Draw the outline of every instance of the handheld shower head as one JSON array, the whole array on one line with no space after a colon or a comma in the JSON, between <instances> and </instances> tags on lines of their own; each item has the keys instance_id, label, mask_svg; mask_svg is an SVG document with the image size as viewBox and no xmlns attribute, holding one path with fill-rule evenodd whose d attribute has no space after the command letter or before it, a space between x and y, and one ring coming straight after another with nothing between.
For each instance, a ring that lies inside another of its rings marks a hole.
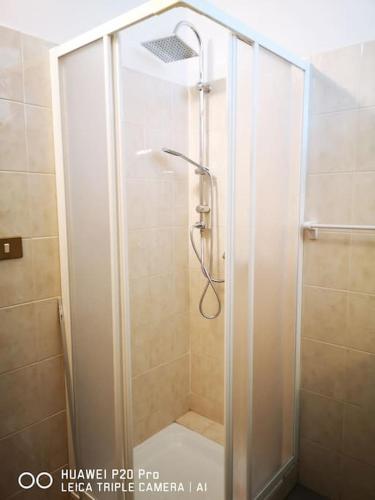
<instances>
[{"instance_id":1,"label":"handheld shower head","mask_svg":"<svg viewBox=\"0 0 375 500\"><path fill-rule=\"evenodd\" d=\"M208 168L203 166L187 157L187 156L175 150L174 150L167 148L162 148L162 152L178 157L186 161L197 168L199 174L210 174L210 172Z\"/></svg>"}]
</instances>

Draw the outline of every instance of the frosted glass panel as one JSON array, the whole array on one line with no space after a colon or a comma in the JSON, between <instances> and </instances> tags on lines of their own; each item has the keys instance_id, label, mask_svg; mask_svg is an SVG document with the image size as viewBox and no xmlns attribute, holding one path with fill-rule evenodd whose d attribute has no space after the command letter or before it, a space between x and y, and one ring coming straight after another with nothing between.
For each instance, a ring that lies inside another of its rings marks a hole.
<instances>
[{"instance_id":1,"label":"frosted glass panel","mask_svg":"<svg viewBox=\"0 0 375 500\"><path fill-rule=\"evenodd\" d=\"M260 49L259 62L259 96L256 137L255 181L256 191L255 205L254 306L253 326L254 330L253 375L253 463L252 480L253 494L263 487L293 455L295 348L297 304L297 273L299 234L301 126L302 110L303 72L293 67L285 61L265 50Z\"/></svg>"},{"instance_id":2,"label":"frosted glass panel","mask_svg":"<svg viewBox=\"0 0 375 500\"><path fill-rule=\"evenodd\" d=\"M63 58L60 66L61 77L63 129L69 259L69 278L71 309L71 327L76 410L77 414L79 467L83 468L114 467L115 432L114 427L114 385L112 309L110 267L109 210L107 168L103 52L102 42L96 42L71 53ZM105 499L106 494L96 494L97 499Z\"/></svg>"},{"instance_id":3,"label":"frosted glass panel","mask_svg":"<svg viewBox=\"0 0 375 500\"><path fill-rule=\"evenodd\" d=\"M251 187L251 155L252 117L253 47L238 40L237 45L236 95L237 107L235 124L236 128L236 136L234 186L235 196L233 200L234 219L233 224L233 236L234 240L233 257L233 385L233 447L234 451L233 458L234 478L233 485L234 499L247 497L248 483L248 467L247 456L248 450L249 398L250 394L249 377L249 327L251 320L251 312L249 306L251 298L251 285L249 280L251 263L249 258L251 241L250 240L251 210L252 201L250 193Z\"/></svg>"}]
</instances>

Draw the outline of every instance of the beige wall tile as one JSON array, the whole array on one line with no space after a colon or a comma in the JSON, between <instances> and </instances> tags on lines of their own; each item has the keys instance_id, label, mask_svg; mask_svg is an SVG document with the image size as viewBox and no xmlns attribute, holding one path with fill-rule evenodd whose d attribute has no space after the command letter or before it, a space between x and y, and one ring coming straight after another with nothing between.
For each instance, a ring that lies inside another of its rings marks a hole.
<instances>
[{"instance_id":1,"label":"beige wall tile","mask_svg":"<svg viewBox=\"0 0 375 500\"><path fill-rule=\"evenodd\" d=\"M43 418L65 409L65 386L63 360L62 355L42 361L36 365L39 379L39 388L40 392L39 399L40 412Z\"/></svg>"},{"instance_id":2,"label":"beige wall tile","mask_svg":"<svg viewBox=\"0 0 375 500\"><path fill-rule=\"evenodd\" d=\"M174 341L175 333L171 323L168 318L166 321L162 321L153 327L150 351L151 365L153 367L155 367L165 363L173 361L175 359L174 354Z\"/></svg>"},{"instance_id":3,"label":"beige wall tile","mask_svg":"<svg viewBox=\"0 0 375 500\"><path fill-rule=\"evenodd\" d=\"M22 35L22 51L23 59L24 79L25 101L26 103L44 106L51 106L51 101L50 76L49 71L49 51L50 45L42 40L26 35Z\"/></svg>"},{"instance_id":4,"label":"beige wall tile","mask_svg":"<svg viewBox=\"0 0 375 500\"><path fill-rule=\"evenodd\" d=\"M326 289L317 287L305 286L303 292L302 336L312 338L341 345L346 345L347 334L346 329L347 293L339 291Z\"/></svg>"},{"instance_id":5,"label":"beige wall tile","mask_svg":"<svg viewBox=\"0 0 375 500\"><path fill-rule=\"evenodd\" d=\"M36 339L38 355L39 359L50 357L61 353L62 349L60 328L58 316L58 307L56 299L39 302L34 304L34 310L36 329Z\"/></svg>"},{"instance_id":6,"label":"beige wall tile","mask_svg":"<svg viewBox=\"0 0 375 500\"><path fill-rule=\"evenodd\" d=\"M198 310L193 309L191 312L192 338L194 338L192 345L192 351L202 355L206 355L214 358L224 364L224 316L222 315L215 319L208 321L201 316ZM195 305L199 301L200 297L196 296L194 300Z\"/></svg>"},{"instance_id":7,"label":"beige wall tile","mask_svg":"<svg viewBox=\"0 0 375 500\"><path fill-rule=\"evenodd\" d=\"M23 101L22 63L21 50L21 37L19 32L0 26L0 97L0 98L18 101Z\"/></svg>"},{"instance_id":8,"label":"beige wall tile","mask_svg":"<svg viewBox=\"0 0 375 500\"><path fill-rule=\"evenodd\" d=\"M350 290L371 293L375 293L375 268L374 264L375 254L375 238L373 235L359 234L353 234L352 238L351 253L351 263L349 281Z\"/></svg>"},{"instance_id":9,"label":"beige wall tile","mask_svg":"<svg viewBox=\"0 0 375 500\"><path fill-rule=\"evenodd\" d=\"M55 238L40 239L32 240L33 281L34 283L34 296L39 299L42 298L55 297L60 294L60 283L59 262L58 239Z\"/></svg>"},{"instance_id":10,"label":"beige wall tile","mask_svg":"<svg viewBox=\"0 0 375 500\"><path fill-rule=\"evenodd\" d=\"M50 471L54 471L59 467L68 463L67 446L67 423L66 412L64 411L38 424L40 437L40 441L42 445L42 463L44 470Z\"/></svg>"},{"instance_id":11,"label":"beige wall tile","mask_svg":"<svg viewBox=\"0 0 375 500\"><path fill-rule=\"evenodd\" d=\"M8 237L15 236L30 237L30 208L28 190L28 178L27 174L17 173L0 173L0 190L1 194L0 201L0 237Z\"/></svg>"},{"instance_id":12,"label":"beige wall tile","mask_svg":"<svg viewBox=\"0 0 375 500\"><path fill-rule=\"evenodd\" d=\"M128 230L139 229L143 229L150 226L150 207L148 204L144 204L144 200L150 198L150 183L144 180L134 179L128 179L126 185L126 190L128 221Z\"/></svg>"},{"instance_id":13,"label":"beige wall tile","mask_svg":"<svg viewBox=\"0 0 375 500\"><path fill-rule=\"evenodd\" d=\"M57 304L55 300L36 303L26 304L18 306L0 309L0 343L2 347L0 351L0 371L4 372L18 368L35 362L41 359L61 353L61 343L57 313Z\"/></svg>"},{"instance_id":14,"label":"beige wall tile","mask_svg":"<svg viewBox=\"0 0 375 500\"><path fill-rule=\"evenodd\" d=\"M134 420L134 441L135 445L139 444L141 443L154 434L160 431L165 425L161 412L156 411L147 416L138 420Z\"/></svg>"},{"instance_id":15,"label":"beige wall tile","mask_svg":"<svg viewBox=\"0 0 375 500\"><path fill-rule=\"evenodd\" d=\"M0 475L0 494L1 498L6 498L19 490L18 481L19 474L25 471L33 473L40 473L42 465L42 443L40 440L39 430L37 426L32 427L4 439L0 439L0 461L2 468L2 472Z\"/></svg>"},{"instance_id":16,"label":"beige wall tile","mask_svg":"<svg viewBox=\"0 0 375 500\"><path fill-rule=\"evenodd\" d=\"M168 363L157 367L133 379L133 407L135 427L135 431L138 443L166 425L170 423L187 411L188 407L189 375L189 356L187 355Z\"/></svg>"},{"instance_id":17,"label":"beige wall tile","mask_svg":"<svg viewBox=\"0 0 375 500\"><path fill-rule=\"evenodd\" d=\"M224 405L211 400L207 399L196 394L192 393L189 397L189 408L198 413L205 416L210 419L219 423L224 423Z\"/></svg>"},{"instance_id":18,"label":"beige wall tile","mask_svg":"<svg viewBox=\"0 0 375 500\"><path fill-rule=\"evenodd\" d=\"M347 455L365 462L371 465L375 466L375 437L374 414L365 409L350 405L345 405L344 416L343 441L343 452Z\"/></svg>"},{"instance_id":19,"label":"beige wall tile","mask_svg":"<svg viewBox=\"0 0 375 500\"><path fill-rule=\"evenodd\" d=\"M302 358L301 379L302 388L309 390L313 392L338 399L343 399L345 394L345 385L346 349L307 339L303 339L302 344Z\"/></svg>"},{"instance_id":20,"label":"beige wall tile","mask_svg":"<svg viewBox=\"0 0 375 500\"><path fill-rule=\"evenodd\" d=\"M129 230L128 235L128 248L129 270L129 274L130 278L147 277L150 273L149 264L152 257L150 254L150 229L136 229L134 230Z\"/></svg>"},{"instance_id":21,"label":"beige wall tile","mask_svg":"<svg viewBox=\"0 0 375 500\"><path fill-rule=\"evenodd\" d=\"M226 120L227 109L223 104L223 100L225 100L226 86L226 81L227 80L223 79L212 81L212 93L210 94L209 105L209 122L211 129L222 128Z\"/></svg>"},{"instance_id":22,"label":"beige wall tile","mask_svg":"<svg viewBox=\"0 0 375 500\"><path fill-rule=\"evenodd\" d=\"M164 274L172 271L173 267L173 233L170 229L159 228L150 230L148 246L149 264L149 271L151 275Z\"/></svg>"},{"instance_id":23,"label":"beige wall tile","mask_svg":"<svg viewBox=\"0 0 375 500\"><path fill-rule=\"evenodd\" d=\"M224 427L222 424L216 423L212 423L208 428L203 431L203 435L209 439L213 440L214 441L223 446L224 446L225 442L225 434Z\"/></svg>"},{"instance_id":24,"label":"beige wall tile","mask_svg":"<svg viewBox=\"0 0 375 500\"><path fill-rule=\"evenodd\" d=\"M177 206L188 207L189 203L189 195L187 177L185 176L177 176L173 183L173 188L174 204Z\"/></svg>"},{"instance_id":25,"label":"beige wall tile","mask_svg":"<svg viewBox=\"0 0 375 500\"><path fill-rule=\"evenodd\" d=\"M179 357L189 352L190 348L190 329L189 312L179 312L170 317L171 327L174 332L174 356Z\"/></svg>"},{"instance_id":26,"label":"beige wall tile","mask_svg":"<svg viewBox=\"0 0 375 500\"><path fill-rule=\"evenodd\" d=\"M172 85L172 107L171 111L172 115L172 123L183 128L188 122L188 108L187 104L188 100L188 94L189 92L186 86L182 85Z\"/></svg>"},{"instance_id":27,"label":"beige wall tile","mask_svg":"<svg viewBox=\"0 0 375 500\"><path fill-rule=\"evenodd\" d=\"M328 496L332 500L337 500L340 498L339 493L340 467L340 455L333 451L323 447L317 444L306 440L302 440L300 448L299 481L305 486L322 495Z\"/></svg>"},{"instance_id":28,"label":"beige wall tile","mask_svg":"<svg viewBox=\"0 0 375 500\"><path fill-rule=\"evenodd\" d=\"M173 274L163 274L165 275L151 276L148 278L150 294L150 302L148 308L151 318L155 318L155 321L160 321L168 317L172 311L170 306L175 305L174 286Z\"/></svg>"},{"instance_id":29,"label":"beige wall tile","mask_svg":"<svg viewBox=\"0 0 375 500\"><path fill-rule=\"evenodd\" d=\"M30 240L23 240L23 257L24 258L0 262L0 270L1 274L0 287L0 307L31 301L34 297L32 267L32 246Z\"/></svg>"},{"instance_id":30,"label":"beige wall tile","mask_svg":"<svg viewBox=\"0 0 375 500\"><path fill-rule=\"evenodd\" d=\"M173 275L173 290L175 301L174 312L183 313L188 311L189 291L189 282L188 269L184 268L176 269Z\"/></svg>"},{"instance_id":31,"label":"beige wall tile","mask_svg":"<svg viewBox=\"0 0 375 500\"><path fill-rule=\"evenodd\" d=\"M54 149L53 140L52 117L50 109L27 105L25 108L26 114L26 132L30 172L37 172L50 173L54 172Z\"/></svg>"},{"instance_id":32,"label":"beige wall tile","mask_svg":"<svg viewBox=\"0 0 375 500\"><path fill-rule=\"evenodd\" d=\"M365 499L375 498L375 467L366 464L343 455L341 458L341 475L340 479L341 487L340 486L342 500Z\"/></svg>"},{"instance_id":33,"label":"beige wall tile","mask_svg":"<svg viewBox=\"0 0 375 500\"><path fill-rule=\"evenodd\" d=\"M350 235L343 233L332 233L321 231L318 240L313 240L305 239L304 250L304 278L305 284L341 289L346 289L348 285Z\"/></svg>"},{"instance_id":34,"label":"beige wall tile","mask_svg":"<svg viewBox=\"0 0 375 500\"><path fill-rule=\"evenodd\" d=\"M306 220L324 221L324 223L341 224L347 224L350 222L351 210L351 196L353 179L353 175L349 173L338 173L336 174L309 175L307 182L306 215Z\"/></svg>"},{"instance_id":35,"label":"beige wall tile","mask_svg":"<svg viewBox=\"0 0 375 500\"><path fill-rule=\"evenodd\" d=\"M136 344L132 344L131 361L132 359L132 372L133 378L146 372L152 368L151 358L151 354L152 350L150 342L143 342Z\"/></svg>"},{"instance_id":36,"label":"beige wall tile","mask_svg":"<svg viewBox=\"0 0 375 500\"><path fill-rule=\"evenodd\" d=\"M138 421L156 412L158 408L158 404L157 400L158 396L158 391L157 378L158 374L157 369L155 369L139 376L133 379L133 408L134 420Z\"/></svg>"},{"instance_id":37,"label":"beige wall tile","mask_svg":"<svg viewBox=\"0 0 375 500\"><path fill-rule=\"evenodd\" d=\"M188 408L186 400L176 400L169 407L162 410L158 410L141 420L135 422L135 440L136 444L140 443L160 430L173 422L178 417L187 412Z\"/></svg>"},{"instance_id":38,"label":"beige wall tile","mask_svg":"<svg viewBox=\"0 0 375 500\"><path fill-rule=\"evenodd\" d=\"M353 196L352 224L358 224L370 225L374 223L375 208L375 201L373 195L375 187L375 172L370 173L357 173L354 175Z\"/></svg>"},{"instance_id":39,"label":"beige wall tile","mask_svg":"<svg viewBox=\"0 0 375 500\"><path fill-rule=\"evenodd\" d=\"M300 479L305 485L330 498L348 499L373 497L374 493L373 470L375 453L374 398L375 368L375 303L373 295L375 291L375 273L373 264L375 256L375 238L369 233L340 234L341 245L321 231L318 239L323 240L318 248L312 241L305 241L305 283L336 289L332 290L305 286L303 317L303 336L326 342L303 341L302 385L312 390L331 396L336 399L323 399L315 393L302 394L301 429L302 438L301 453ZM375 120L374 60L375 42L364 43L362 53L359 45L320 55L313 58L318 71L314 70L312 107L314 113L327 113L313 116L310 149L310 172L345 171L350 182L344 187L342 174L311 175L308 196L307 217L330 223L372 224L375 212L374 196L375 180L374 144Z\"/></svg>"},{"instance_id":40,"label":"beige wall tile","mask_svg":"<svg viewBox=\"0 0 375 500\"><path fill-rule=\"evenodd\" d=\"M357 166L358 170L375 170L375 147L372 139L375 132L375 108L360 109L359 114L358 148L358 159Z\"/></svg>"},{"instance_id":41,"label":"beige wall tile","mask_svg":"<svg viewBox=\"0 0 375 500\"><path fill-rule=\"evenodd\" d=\"M0 310L1 363L0 388L0 437L15 433L0 440L0 458L6 477L0 479L0 497L4 498L19 491L17 479L19 473L25 470L35 471L56 469L67 462L66 415L64 411L51 419L40 420L65 408L65 394L62 357L49 358L62 352L57 316L57 305L55 299L44 302L34 302ZM25 172L54 172L51 116L49 110L0 99L0 169L21 173L0 173L0 224L4 236L23 236L24 257L20 259L0 262L0 308L33 301L37 298L55 296L59 294L59 272L57 240L29 240L29 236L57 234L54 178L50 176L30 175ZM50 106L48 45L31 37L0 28L0 98L23 101L40 106ZM51 492L45 492L45 500L58 498ZM40 493L27 497L43 498ZM23 69L21 63L21 50L24 64ZM21 493L16 498L23 498L25 494ZM19 430L30 425L25 431Z\"/></svg>"},{"instance_id":42,"label":"beige wall tile","mask_svg":"<svg viewBox=\"0 0 375 500\"><path fill-rule=\"evenodd\" d=\"M20 489L17 480L20 473L25 471L29 471L36 474L43 470L52 472L63 465L67 463L67 453L66 414L63 412L36 424L26 429L7 438L0 440L0 458L4 474L0 476L0 492L1 498L8 498L8 495L14 493ZM23 493L14 497L18 499L28 498L38 500L44 498L47 500L61 498L56 496L47 496L45 497L40 494L41 490L33 489L27 492L34 494L36 491L36 496L23 496ZM51 490L45 493L52 494Z\"/></svg>"},{"instance_id":43,"label":"beige wall tile","mask_svg":"<svg viewBox=\"0 0 375 500\"><path fill-rule=\"evenodd\" d=\"M34 365L1 375L0 380L1 405L0 410L0 438L25 427L35 422L39 419L41 414L39 404L39 383L37 367Z\"/></svg>"},{"instance_id":44,"label":"beige wall tile","mask_svg":"<svg viewBox=\"0 0 375 500\"><path fill-rule=\"evenodd\" d=\"M206 399L210 399L218 403L223 404L224 396L224 381L223 364L219 361L211 357L192 354L191 359L191 391L196 394Z\"/></svg>"},{"instance_id":45,"label":"beige wall tile","mask_svg":"<svg viewBox=\"0 0 375 500\"><path fill-rule=\"evenodd\" d=\"M146 152L144 137L144 129L143 125L126 121L122 127L122 142L124 161L125 172L127 177L135 179L140 178L146 178L150 176L152 169L147 169L147 164L146 160L149 154L151 156L151 151Z\"/></svg>"},{"instance_id":46,"label":"beige wall tile","mask_svg":"<svg viewBox=\"0 0 375 500\"><path fill-rule=\"evenodd\" d=\"M153 315L153 312L150 307L151 303L149 282L148 276L139 278L131 279L129 283L130 306L131 314L132 328L145 324L156 321L156 319ZM147 316L144 314L146 305L147 305Z\"/></svg>"},{"instance_id":47,"label":"beige wall tile","mask_svg":"<svg viewBox=\"0 0 375 500\"><path fill-rule=\"evenodd\" d=\"M31 232L33 237L56 236L58 232L57 225L56 185L54 175L36 174L29 174L29 191L31 210Z\"/></svg>"},{"instance_id":48,"label":"beige wall tile","mask_svg":"<svg viewBox=\"0 0 375 500\"><path fill-rule=\"evenodd\" d=\"M161 123L171 125L172 111L172 91L173 85L165 80L158 79L148 75L143 75L146 92L143 97L145 101L146 116L148 128L153 129L159 129Z\"/></svg>"},{"instance_id":49,"label":"beige wall tile","mask_svg":"<svg viewBox=\"0 0 375 500\"><path fill-rule=\"evenodd\" d=\"M358 110L350 110L346 111L319 115L315 115L311 118L310 131L309 162L309 173L334 172L349 172L355 170L357 162L357 150Z\"/></svg>"},{"instance_id":50,"label":"beige wall tile","mask_svg":"<svg viewBox=\"0 0 375 500\"><path fill-rule=\"evenodd\" d=\"M133 325L131 334L132 362L132 376L135 377L146 372L152 368L151 357L155 332L157 329L153 323L143 323L139 325Z\"/></svg>"},{"instance_id":51,"label":"beige wall tile","mask_svg":"<svg viewBox=\"0 0 375 500\"><path fill-rule=\"evenodd\" d=\"M173 361L167 365L161 366L159 372L160 388L158 398L159 396L159 409L165 409L173 407L173 402L187 397L189 390L189 356L188 355Z\"/></svg>"},{"instance_id":52,"label":"beige wall tile","mask_svg":"<svg viewBox=\"0 0 375 500\"><path fill-rule=\"evenodd\" d=\"M355 348L375 354L375 297L370 295L352 293L348 293L348 345Z\"/></svg>"},{"instance_id":53,"label":"beige wall tile","mask_svg":"<svg viewBox=\"0 0 375 500\"><path fill-rule=\"evenodd\" d=\"M37 351L34 316L34 309L32 304L28 304L15 307L0 309L0 371L5 372L31 363L37 359Z\"/></svg>"},{"instance_id":54,"label":"beige wall tile","mask_svg":"<svg viewBox=\"0 0 375 500\"><path fill-rule=\"evenodd\" d=\"M176 207L173 211L173 183L170 181L158 181L153 183L151 201L150 199L151 207L151 223L152 227L167 227L176 225L175 220L178 216L180 207Z\"/></svg>"},{"instance_id":55,"label":"beige wall tile","mask_svg":"<svg viewBox=\"0 0 375 500\"><path fill-rule=\"evenodd\" d=\"M193 411L190 411L178 418L176 421L180 424L196 432L201 433L209 427L212 423L212 421L205 417Z\"/></svg>"},{"instance_id":56,"label":"beige wall tile","mask_svg":"<svg viewBox=\"0 0 375 500\"><path fill-rule=\"evenodd\" d=\"M123 86L124 106L122 106L122 120L128 122L143 125L147 117L146 110L146 102L144 98L146 87L144 75L139 72L128 69L130 68L122 67L123 76L121 79Z\"/></svg>"},{"instance_id":57,"label":"beige wall tile","mask_svg":"<svg viewBox=\"0 0 375 500\"><path fill-rule=\"evenodd\" d=\"M348 349L346 355L346 372L345 376L346 394L345 399L352 404L361 406L363 410L375 414L375 355Z\"/></svg>"},{"instance_id":58,"label":"beige wall tile","mask_svg":"<svg viewBox=\"0 0 375 500\"><path fill-rule=\"evenodd\" d=\"M360 102L361 106L368 106L375 105L375 90L374 92L375 84L375 42L370 41L363 44L363 51L361 60L360 75Z\"/></svg>"},{"instance_id":59,"label":"beige wall tile","mask_svg":"<svg viewBox=\"0 0 375 500\"><path fill-rule=\"evenodd\" d=\"M301 391L301 401L300 430L302 438L321 445L328 449L339 451L341 447L341 443L343 419L343 404L330 398L325 397L305 391Z\"/></svg>"},{"instance_id":60,"label":"beige wall tile","mask_svg":"<svg viewBox=\"0 0 375 500\"><path fill-rule=\"evenodd\" d=\"M173 235L173 245L174 265L175 269L188 267L189 263L189 246L188 233L187 228L182 228L174 228Z\"/></svg>"},{"instance_id":61,"label":"beige wall tile","mask_svg":"<svg viewBox=\"0 0 375 500\"><path fill-rule=\"evenodd\" d=\"M144 155L144 160L145 172L148 178L153 178L161 180L168 178L172 181L175 177L173 174L177 173L181 168L187 168L180 160L162 152L162 148L168 147L174 149L172 139L174 135L174 131L172 125L165 121L163 127L159 125L151 127L149 123L145 126L144 131L145 151L151 151L151 154Z\"/></svg>"},{"instance_id":62,"label":"beige wall tile","mask_svg":"<svg viewBox=\"0 0 375 500\"><path fill-rule=\"evenodd\" d=\"M351 108L358 106L359 100L360 71L361 49L361 45L359 44L344 48L319 54L312 58L312 62L315 67L312 77L312 112L317 113L335 111Z\"/></svg>"},{"instance_id":63,"label":"beige wall tile","mask_svg":"<svg viewBox=\"0 0 375 500\"><path fill-rule=\"evenodd\" d=\"M0 170L23 171L27 171L27 158L26 149L25 128L24 105L19 103L0 100Z\"/></svg>"}]
</instances>

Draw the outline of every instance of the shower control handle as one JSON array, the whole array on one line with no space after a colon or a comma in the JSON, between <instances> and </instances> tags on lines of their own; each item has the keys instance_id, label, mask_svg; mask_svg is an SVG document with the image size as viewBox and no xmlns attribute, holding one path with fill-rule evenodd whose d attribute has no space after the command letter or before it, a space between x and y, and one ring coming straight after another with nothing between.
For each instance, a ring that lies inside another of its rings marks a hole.
<instances>
[{"instance_id":1,"label":"shower control handle","mask_svg":"<svg viewBox=\"0 0 375 500\"><path fill-rule=\"evenodd\" d=\"M209 213L210 211L210 207L206 205L201 204L196 206L196 212L199 213Z\"/></svg>"}]
</instances>

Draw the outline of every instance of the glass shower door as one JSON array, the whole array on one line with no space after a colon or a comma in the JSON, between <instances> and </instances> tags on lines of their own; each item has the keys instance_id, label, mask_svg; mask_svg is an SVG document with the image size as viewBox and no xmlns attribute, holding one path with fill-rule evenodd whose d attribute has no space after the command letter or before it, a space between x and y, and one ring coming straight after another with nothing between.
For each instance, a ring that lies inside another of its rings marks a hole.
<instances>
[{"instance_id":1,"label":"glass shower door","mask_svg":"<svg viewBox=\"0 0 375 500\"><path fill-rule=\"evenodd\" d=\"M64 193L60 190L60 219L63 215L61 207L65 205L66 233L60 231L60 236L67 247L61 258L64 276L63 287L65 313L68 336L72 344L72 366L75 408L76 466L83 469L110 469L122 467L122 443L119 437L118 423L117 360L119 355L117 322L116 315L119 297L114 293L115 282L113 268L115 264L112 228L113 217L111 205L111 179L108 149L108 109L106 99L106 46L102 39L61 57L59 69L61 101L62 135L64 166ZM123 498L122 494L95 491L91 494L98 500Z\"/></svg>"},{"instance_id":2,"label":"glass shower door","mask_svg":"<svg viewBox=\"0 0 375 500\"><path fill-rule=\"evenodd\" d=\"M295 394L295 378L298 299L298 261L300 237L300 204L301 148L303 89L303 72L264 49L259 50L259 99L257 119L255 165L256 198L255 203L254 279L253 398L253 461L252 484L253 493L257 492L294 456Z\"/></svg>"},{"instance_id":3,"label":"glass shower door","mask_svg":"<svg viewBox=\"0 0 375 500\"><path fill-rule=\"evenodd\" d=\"M298 353L299 269L301 190L301 152L304 72L281 58L257 46L236 39L234 43L234 115L235 131L232 188L234 195L232 213L233 237L232 260L233 283L232 308L233 364L234 476L234 498L243 498L246 477L249 498L262 498L271 491L281 471L292 470L296 452L296 365ZM242 422L241 441L237 422Z\"/></svg>"}]
</instances>

